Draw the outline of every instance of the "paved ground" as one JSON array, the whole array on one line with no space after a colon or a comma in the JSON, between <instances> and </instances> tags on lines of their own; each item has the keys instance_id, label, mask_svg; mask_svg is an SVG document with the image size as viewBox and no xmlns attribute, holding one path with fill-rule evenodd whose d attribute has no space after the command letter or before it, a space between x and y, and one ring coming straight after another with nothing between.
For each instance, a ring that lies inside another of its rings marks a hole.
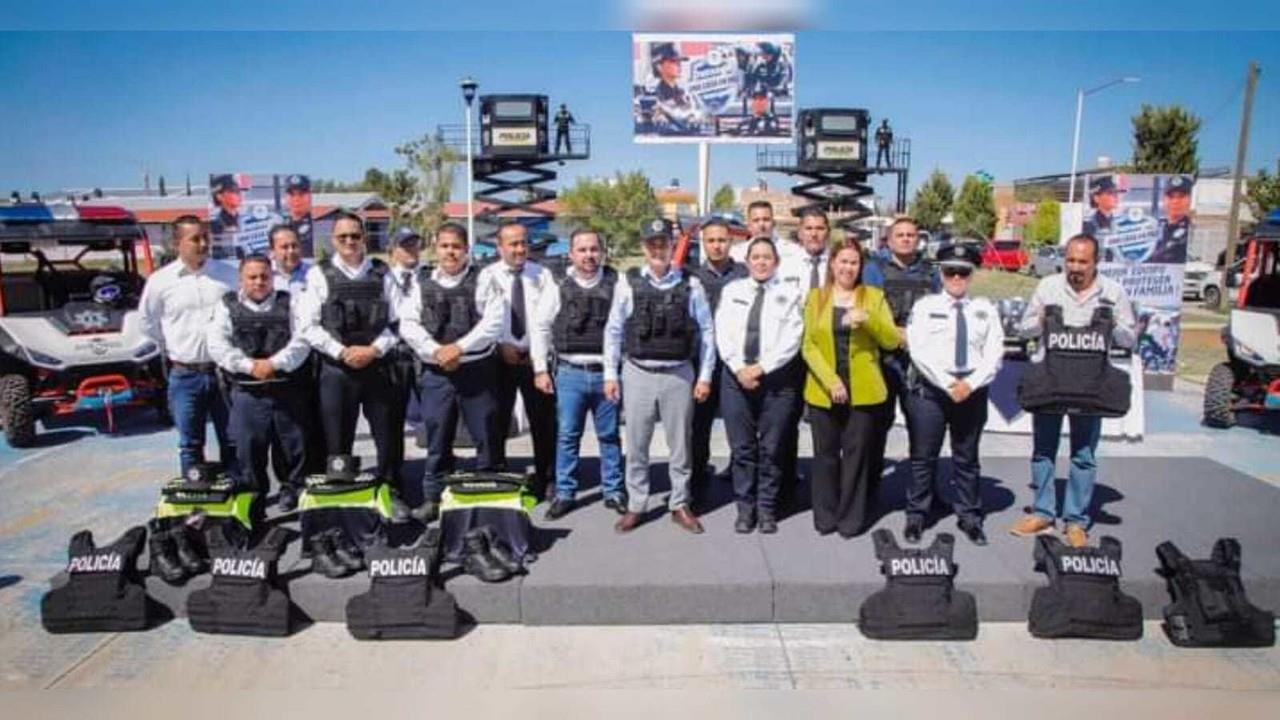
<instances>
[{"instance_id":1,"label":"paved ground","mask_svg":"<svg viewBox=\"0 0 1280 720\"><path fill-rule=\"evenodd\" d=\"M19 452L0 443L0 629L0 689L115 687L208 688L211 681L226 689L461 687L583 689L605 688L656 689L816 688L931 689L1160 688L1280 691L1280 650L1181 650L1170 646L1153 623L1140 643L1046 642L1032 639L1020 623L987 623L974 643L879 643L866 640L849 625L718 625L638 627L563 627L479 626L455 643L356 643L339 624L318 624L282 641L197 636L180 620L143 634L50 637L38 627L38 604L48 578L64 563L67 537L86 526L109 537L148 516L157 484L172 473L174 434L140 423L111 438L86 427L63 427L45 436L43 447ZM1102 455L1206 456L1274 484L1280 484L1280 447L1276 423L1269 421L1227 431L1211 431L1198 427L1199 387L1180 383L1174 394L1147 394L1148 436L1141 442L1105 442ZM1026 457L1029 437L991 435L984 440L984 455ZM1194 716L1196 696L1186 702L1157 697L1169 716ZM905 438L895 429L889 453L898 458L905 452ZM726 455L723 438L717 435L714 455ZM802 432L802 453L810 452Z\"/></svg>"}]
</instances>

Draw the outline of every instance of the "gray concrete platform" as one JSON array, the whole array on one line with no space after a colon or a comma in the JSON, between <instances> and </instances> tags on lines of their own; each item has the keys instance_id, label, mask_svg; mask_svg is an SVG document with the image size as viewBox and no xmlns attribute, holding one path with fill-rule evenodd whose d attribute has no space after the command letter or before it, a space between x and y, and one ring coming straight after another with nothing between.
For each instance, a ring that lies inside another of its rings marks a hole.
<instances>
[{"instance_id":1,"label":"gray concrete platform","mask_svg":"<svg viewBox=\"0 0 1280 720\"><path fill-rule=\"evenodd\" d=\"M735 513L724 483L718 483L709 496L705 535L693 536L673 525L655 497L647 522L625 537L613 533L614 514L600 506L595 490L587 490L578 509L556 522L545 522L540 506L535 512L542 545L551 544L525 576L489 586L446 565L446 585L466 613L479 623L522 623L532 625L798 622L845 623L855 621L860 603L883 585L869 537L820 536L813 530L804 487L798 488L796 510L782 519L778 535L736 535L731 528ZM1168 598L1163 580L1156 575L1155 545L1170 538L1192 557L1207 556L1216 537L1233 534L1243 544L1245 585L1256 605L1280 609L1280 555L1271 551L1280 544L1280 489L1208 459L1108 457L1095 496L1095 535L1112 534L1124 543L1124 589L1142 602L1146 618L1156 619ZM983 490L990 546L979 549L957 536L958 586L975 593L982 621L1024 621L1035 589L1044 581L1032 568L1032 542L1006 533L1031 497L1025 459L989 458L983 463ZM365 575L333 581L311 573L292 542L281 566L293 601L311 620L343 622L347 598L369 588ZM881 492L882 515L874 525L901 533L905 465L884 479ZM185 615L186 594L209 583L206 576L177 589L149 578L149 592L179 616ZM938 531L956 532L954 519L940 510L925 534L926 545Z\"/></svg>"}]
</instances>

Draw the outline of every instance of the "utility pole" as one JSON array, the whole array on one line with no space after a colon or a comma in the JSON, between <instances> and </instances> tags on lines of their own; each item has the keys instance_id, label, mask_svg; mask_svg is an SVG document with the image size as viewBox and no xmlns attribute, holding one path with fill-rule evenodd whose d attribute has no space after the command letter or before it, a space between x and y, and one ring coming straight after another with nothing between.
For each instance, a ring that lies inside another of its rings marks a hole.
<instances>
[{"instance_id":1,"label":"utility pole","mask_svg":"<svg viewBox=\"0 0 1280 720\"><path fill-rule=\"evenodd\" d=\"M1239 210L1245 160L1249 137L1253 100L1260 69L1258 61L1250 61L1247 73L1242 120L1238 142L1228 223L1227 237L1223 273L1220 286L1223 290L1219 297L1218 310L1225 310L1229 303L1230 290L1236 254L1237 239L1239 231Z\"/></svg>"}]
</instances>

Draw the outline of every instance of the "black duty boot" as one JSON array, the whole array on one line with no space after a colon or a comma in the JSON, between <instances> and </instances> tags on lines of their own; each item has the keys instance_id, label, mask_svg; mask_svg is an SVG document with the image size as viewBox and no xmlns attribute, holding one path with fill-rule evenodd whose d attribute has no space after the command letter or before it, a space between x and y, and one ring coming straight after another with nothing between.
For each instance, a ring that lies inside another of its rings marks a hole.
<instances>
[{"instance_id":1,"label":"black duty boot","mask_svg":"<svg viewBox=\"0 0 1280 720\"><path fill-rule=\"evenodd\" d=\"M522 573L524 569L522 561L517 559L508 545L496 536L492 526L485 525L478 528L485 536L491 556L505 569L513 575Z\"/></svg>"},{"instance_id":2,"label":"black duty boot","mask_svg":"<svg viewBox=\"0 0 1280 720\"><path fill-rule=\"evenodd\" d=\"M511 577L511 572L490 553L489 544L482 528L473 528L464 535L464 558L463 565L464 571L478 578L484 582L491 583L501 582Z\"/></svg>"},{"instance_id":3,"label":"black duty boot","mask_svg":"<svg viewBox=\"0 0 1280 720\"><path fill-rule=\"evenodd\" d=\"M358 572L365 567L361 549L347 537L346 533L336 528L330 532L333 533L331 541L333 549L333 555L340 564L349 571Z\"/></svg>"},{"instance_id":4,"label":"black duty boot","mask_svg":"<svg viewBox=\"0 0 1280 720\"><path fill-rule=\"evenodd\" d=\"M177 558L188 575L194 576L204 573L208 568L208 563L191 543L187 527L184 525L172 528L171 533Z\"/></svg>"},{"instance_id":5,"label":"black duty boot","mask_svg":"<svg viewBox=\"0 0 1280 720\"><path fill-rule=\"evenodd\" d=\"M149 553L150 573L168 583L174 585L182 583L188 576L186 571L178 560L169 529L164 529L158 520L153 519L149 524L150 528Z\"/></svg>"},{"instance_id":6,"label":"black duty boot","mask_svg":"<svg viewBox=\"0 0 1280 720\"><path fill-rule=\"evenodd\" d=\"M309 546L311 551L312 571L331 579L343 578L350 572L335 556L331 535L327 533L320 533L310 537Z\"/></svg>"}]
</instances>

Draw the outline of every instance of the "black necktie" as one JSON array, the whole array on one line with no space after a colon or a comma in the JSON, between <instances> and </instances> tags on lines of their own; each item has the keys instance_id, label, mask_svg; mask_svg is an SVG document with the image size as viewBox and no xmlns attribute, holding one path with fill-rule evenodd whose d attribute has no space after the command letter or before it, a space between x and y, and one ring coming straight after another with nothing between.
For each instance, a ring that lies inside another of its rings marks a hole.
<instances>
[{"instance_id":1,"label":"black necktie","mask_svg":"<svg viewBox=\"0 0 1280 720\"><path fill-rule=\"evenodd\" d=\"M964 313L964 304L958 300L954 305L956 316L956 334L954 355L955 371L961 371L967 369L968 342L967 333L967 322Z\"/></svg>"},{"instance_id":2,"label":"black necktie","mask_svg":"<svg viewBox=\"0 0 1280 720\"><path fill-rule=\"evenodd\" d=\"M761 335L760 330L765 288L763 284L758 284L755 297L749 312L745 338L744 357L745 364L752 365L758 361L761 347Z\"/></svg>"},{"instance_id":3,"label":"black necktie","mask_svg":"<svg viewBox=\"0 0 1280 720\"><path fill-rule=\"evenodd\" d=\"M408 295L410 290L410 282L412 275L412 271L406 270L401 271L401 279L400 288L402 295Z\"/></svg>"},{"instance_id":4,"label":"black necktie","mask_svg":"<svg viewBox=\"0 0 1280 720\"><path fill-rule=\"evenodd\" d=\"M820 287L819 270L819 265L821 260L821 256L814 256L810 258L811 268L809 282L809 289L812 290Z\"/></svg>"},{"instance_id":5,"label":"black necktie","mask_svg":"<svg viewBox=\"0 0 1280 720\"><path fill-rule=\"evenodd\" d=\"M511 308L511 334L514 339L519 340L523 338L526 332L524 291L520 269L512 269Z\"/></svg>"}]
</instances>

